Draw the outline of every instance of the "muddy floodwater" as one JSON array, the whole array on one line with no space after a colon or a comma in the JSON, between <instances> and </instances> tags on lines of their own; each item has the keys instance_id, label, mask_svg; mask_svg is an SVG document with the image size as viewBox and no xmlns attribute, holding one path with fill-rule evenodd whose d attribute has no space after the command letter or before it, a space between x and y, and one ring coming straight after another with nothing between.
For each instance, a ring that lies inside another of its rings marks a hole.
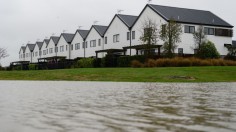
<instances>
[{"instance_id":1,"label":"muddy floodwater","mask_svg":"<svg viewBox=\"0 0 236 132\"><path fill-rule=\"evenodd\" d=\"M155 132L153 131L170 132L174 131L183 132L188 131L193 132L197 131L218 132L236 132L236 83L133 83L99 82L64 82L30 81L0 81L0 132L114 132L129 132Z\"/></svg>"}]
</instances>

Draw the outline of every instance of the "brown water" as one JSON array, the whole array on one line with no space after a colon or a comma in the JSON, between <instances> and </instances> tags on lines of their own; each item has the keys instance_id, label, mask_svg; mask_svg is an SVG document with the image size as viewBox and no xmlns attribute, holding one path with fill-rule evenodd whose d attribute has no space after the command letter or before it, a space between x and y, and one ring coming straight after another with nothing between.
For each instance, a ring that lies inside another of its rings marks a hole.
<instances>
[{"instance_id":1,"label":"brown water","mask_svg":"<svg viewBox=\"0 0 236 132\"><path fill-rule=\"evenodd\" d=\"M163 132L176 131L182 132L187 131L235 132L236 130L236 83L196 83L192 84L186 83L117 83L95 82L37 82L15 81L0 81L0 132L91 132L95 131L105 132L110 132L129 131L140 132L144 131L148 132L159 131Z\"/></svg>"}]
</instances>

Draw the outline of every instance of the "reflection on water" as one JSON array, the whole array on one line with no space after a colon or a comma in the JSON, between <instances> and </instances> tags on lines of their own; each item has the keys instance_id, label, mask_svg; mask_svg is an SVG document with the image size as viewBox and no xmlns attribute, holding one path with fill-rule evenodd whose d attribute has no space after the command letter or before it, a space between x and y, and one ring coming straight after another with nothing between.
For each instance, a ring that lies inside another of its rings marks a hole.
<instances>
[{"instance_id":1,"label":"reflection on water","mask_svg":"<svg viewBox=\"0 0 236 132\"><path fill-rule=\"evenodd\" d=\"M193 131L232 132L236 131L236 83L220 83L188 84L182 83L176 84L154 83L114 83L92 82L35 82L13 81L0 81L0 124L1 132L74 132L83 131L87 132L94 131L108 132L113 131L136 131L134 132L145 131L149 132L158 131L162 131L166 132L173 131Z\"/></svg>"}]
</instances>

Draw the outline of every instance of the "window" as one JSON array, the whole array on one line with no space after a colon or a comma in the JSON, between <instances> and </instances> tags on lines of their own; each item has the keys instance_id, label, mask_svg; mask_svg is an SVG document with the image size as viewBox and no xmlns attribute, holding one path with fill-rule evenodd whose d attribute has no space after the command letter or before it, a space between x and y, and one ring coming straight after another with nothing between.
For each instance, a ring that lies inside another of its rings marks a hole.
<instances>
[{"instance_id":1,"label":"window","mask_svg":"<svg viewBox=\"0 0 236 132\"><path fill-rule=\"evenodd\" d=\"M194 33L195 31L195 26L191 26L185 25L185 30L184 28L185 32L186 33Z\"/></svg>"},{"instance_id":2,"label":"window","mask_svg":"<svg viewBox=\"0 0 236 132\"><path fill-rule=\"evenodd\" d=\"M53 52L53 48L50 48L49 51L50 54L54 53Z\"/></svg>"},{"instance_id":3,"label":"window","mask_svg":"<svg viewBox=\"0 0 236 132\"><path fill-rule=\"evenodd\" d=\"M46 54L48 54L48 50L47 48Z\"/></svg>"},{"instance_id":4,"label":"window","mask_svg":"<svg viewBox=\"0 0 236 132\"><path fill-rule=\"evenodd\" d=\"M204 30L205 35L214 35L215 34L215 30L216 29L212 28L205 27Z\"/></svg>"},{"instance_id":5,"label":"window","mask_svg":"<svg viewBox=\"0 0 236 132\"><path fill-rule=\"evenodd\" d=\"M39 51L39 56L43 55L42 54L42 51Z\"/></svg>"},{"instance_id":6,"label":"window","mask_svg":"<svg viewBox=\"0 0 236 132\"><path fill-rule=\"evenodd\" d=\"M90 47L96 47L96 40L91 40L90 43Z\"/></svg>"},{"instance_id":7,"label":"window","mask_svg":"<svg viewBox=\"0 0 236 132\"><path fill-rule=\"evenodd\" d=\"M119 34L115 34L117 35L113 35L113 43L119 42Z\"/></svg>"},{"instance_id":8,"label":"window","mask_svg":"<svg viewBox=\"0 0 236 132\"><path fill-rule=\"evenodd\" d=\"M81 49L80 48L80 43L76 43L78 44L75 44L75 50Z\"/></svg>"},{"instance_id":9,"label":"window","mask_svg":"<svg viewBox=\"0 0 236 132\"><path fill-rule=\"evenodd\" d=\"M135 31L132 31L132 39L135 39Z\"/></svg>"},{"instance_id":10,"label":"window","mask_svg":"<svg viewBox=\"0 0 236 132\"><path fill-rule=\"evenodd\" d=\"M98 46L101 46L101 39L98 39Z\"/></svg>"},{"instance_id":11,"label":"window","mask_svg":"<svg viewBox=\"0 0 236 132\"><path fill-rule=\"evenodd\" d=\"M31 53L34 58L34 52Z\"/></svg>"},{"instance_id":12,"label":"window","mask_svg":"<svg viewBox=\"0 0 236 132\"><path fill-rule=\"evenodd\" d=\"M71 44L71 50L73 50L73 44Z\"/></svg>"},{"instance_id":13,"label":"window","mask_svg":"<svg viewBox=\"0 0 236 132\"><path fill-rule=\"evenodd\" d=\"M37 57L38 56L38 52L35 52L35 56Z\"/></svg>"},{"instance_id":14,"label":"window","mask_svg":"<svg viewBox=\"0 0 236 132\"><path fill-rule=\"evenodd\" d=\"M60 46L60 52L64 52L64 46Z\"/></svg>"},{"instance_id":15,"label":"window","mask_svg":"<svg viewBox=\"0 0 236 132\"><path fill-rule=\"evenodd\" d=\"M66 52L68 49L68 45L66 45Z\"/></svg>"},{"instance_id":16,"label":"window","mask_svg":"<svg viewBox=\"0 0 236 132\"><path fill-rule=\"evenodd\" d=\"M127 32L127 40L130 40L130 32Z\"/></svg>"},{"instance_id":17,"label":"window","mask_svg":"<svg viewBox=\"0 0 236 132\"><path fill-rule=\"evenodd\" d=\"M43 50L43 55L46 55L46 50Z\"/></svg>"},{"instance_id":18,"label":"window","mask_svg":"<svg viewBox=\"0 0 236 132\"><path fill-rule=\"evenodd\" d=\"M162 25L161 29L162 27L161 31L164 36L166 33L166 24Z\"/></svg>"},{"instance_id":19,"label":"window","mask_svg":"<svg viewBox=\"0 0 236 132\"><path fill-rule=\"evenodd\" d=\"M107 44L107 37L105 37L105 44Z\"/></svg>"},{"instance_id":20,"label":"window","mask_svg":"<svg viewBox=\"0 0 236 132\"><path fill-rule=\"evenodd\" d=\"M183 54L183 48L178 48L178 54L181 55Z\"/></svg>"},{"instance_id":21,"label":"window","mask_svg":"<svg viewBox=\"0 0 236 132\"><path fill-rule=\"evenodd\" d=\"M85 48L85 42L83 42L82 47L83 48Z\"/></svg>"},{"instance_id":22,"label":"window","mask_svg":"<svg viewBox=\"0 0 236 132\"><path fill-rule=\"evenodd\" d=\"M89 47L88 46L88 42L86 40L85 44L85 48Z\"/></svg>"},{"instance_id":23,"label":"window","mask_svg":"<svg viewBox=\"0 0 236 132\"><path fill-rule=\"evenodd\" d=\"M215 36L220 36L229 37L233 37L233 30L231 29L224 29L216 28L215 31Z\"/></svg>"},{"instance_id":24,"label":"window","mask_svg":"<svg viewBox=\"0 0 236 132\"><path fill-rule=\"evenodd\" d=\"M59 52L58 51L58 47L55 47L55 53Z\"/></svg>"}]
</instances>

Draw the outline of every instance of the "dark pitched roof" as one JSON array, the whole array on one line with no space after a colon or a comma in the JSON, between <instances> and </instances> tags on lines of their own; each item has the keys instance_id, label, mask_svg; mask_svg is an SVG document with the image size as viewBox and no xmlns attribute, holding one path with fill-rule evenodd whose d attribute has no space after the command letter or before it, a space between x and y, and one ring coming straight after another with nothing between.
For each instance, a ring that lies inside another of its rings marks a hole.
<instances>
[{"instance_id":1,"label":"dark pitched roof","mask_svg":"<svg viewBox=\"0 0 236 132\"><path fill-rule=\"evenodd\" d=\"M232 42L232 46L235 47L236 47L236 40L233 40Z\"/></svg>"},{"instance_id":2,"label":"dark pitched roof","mask_svg":"<svg viewBox=\"0 0 236 132\"><path fill-rule=\"evenodd\" d=\"M52 39L55 44L56 46L58 42L60 37L53 36L52 35L50 39Z\"/></svg>"},{"instance_id":3,"label":"dark pitched roof","mask_svg":"<svg viewBox=\"0 0 236 132\"><path fill-rule=\"evenodd\" d=\"M21 46L20 52L22 49L24 54L26 47L26 46Z\"/></svg>"},{"instance_id":4,"label":"dark pitched roof","mask_svg":"<svg viewBox=\"0 0 236 132\"><path fill-rule=\"evenodd\" d=\"M135 22L138 17L139 16L126 15L120 14L115 15L122 20L126 25L127 27L131 28Z\"/></svg>"},{"instance_id":5,"label":"dark pitched roof","mask_svg":"<svg viewBox=\"0 0 236 132\"><path fill-rule=\"evenodd\" d=\"M47 45L49 43L50 39L44 39L44 41Z\"/></svg>"},{"instance_id":6,"label":"dark pitched roof","mask_svg":"<svg viewBox=\"0 0 236 132\"><path fill-rule=\"evenodd\" d=\"M84 40L89 32L89 30L77 30L77 31L81 36Z\"/></svg>"},{"instance_id":7,"label":"dark pitched roof","mask_svg":"<svg viewBox=\"0 0 236 132\"><path fill-rule=\"evenodd\" d=\"M71 43L73 39L75 34L63 33L60 35L63 36L67 43Z\"/></svg>"},{"instance_id":8,"label":"dark pitched roof","mask_svg":"<svg viewBox=\"0 0 236 132\"><path fill-rule=\"evenodd\" d=\"M209 11L198 10L192 9L181 8L164 6L148 4L147 6L148 6L152 9L164 19L168 21L171 19L173 19L178 22L184 23L195 24L207 25L224 27L228 27L232 28L233 26L228 23L216 15Z\"/></svg>"},{"instance_id":9,"label":"dark pitched roof","mask_svg":"<svg viewBox=\"0 0 236 132\"><path fill-rule=\"evenodd\" d=\"M27 46L32 53L34 49L36 44L27 44L26 48Z\"/></svg>"},{"instance_id":10,"label":"dark pitched roof","mask_svg":"<svg viewBox=\"0 0 236 132\"><path fill-rule=\"evenodd\" d=\"M95 25L91 26L95 28L95 29L100 35L101 36L103 37L108 26Z\"/></svg>"},{"instance_id":11,"label":"dark pitched roof","mask_svg":"<svg viewBox=\"0 0 236 132\"><path fill-rule=\"evenodd\" d=\"M39 48L40 50L42 48L43 42L36 42L36 44Z\"/></svg>"}]
</instances>

